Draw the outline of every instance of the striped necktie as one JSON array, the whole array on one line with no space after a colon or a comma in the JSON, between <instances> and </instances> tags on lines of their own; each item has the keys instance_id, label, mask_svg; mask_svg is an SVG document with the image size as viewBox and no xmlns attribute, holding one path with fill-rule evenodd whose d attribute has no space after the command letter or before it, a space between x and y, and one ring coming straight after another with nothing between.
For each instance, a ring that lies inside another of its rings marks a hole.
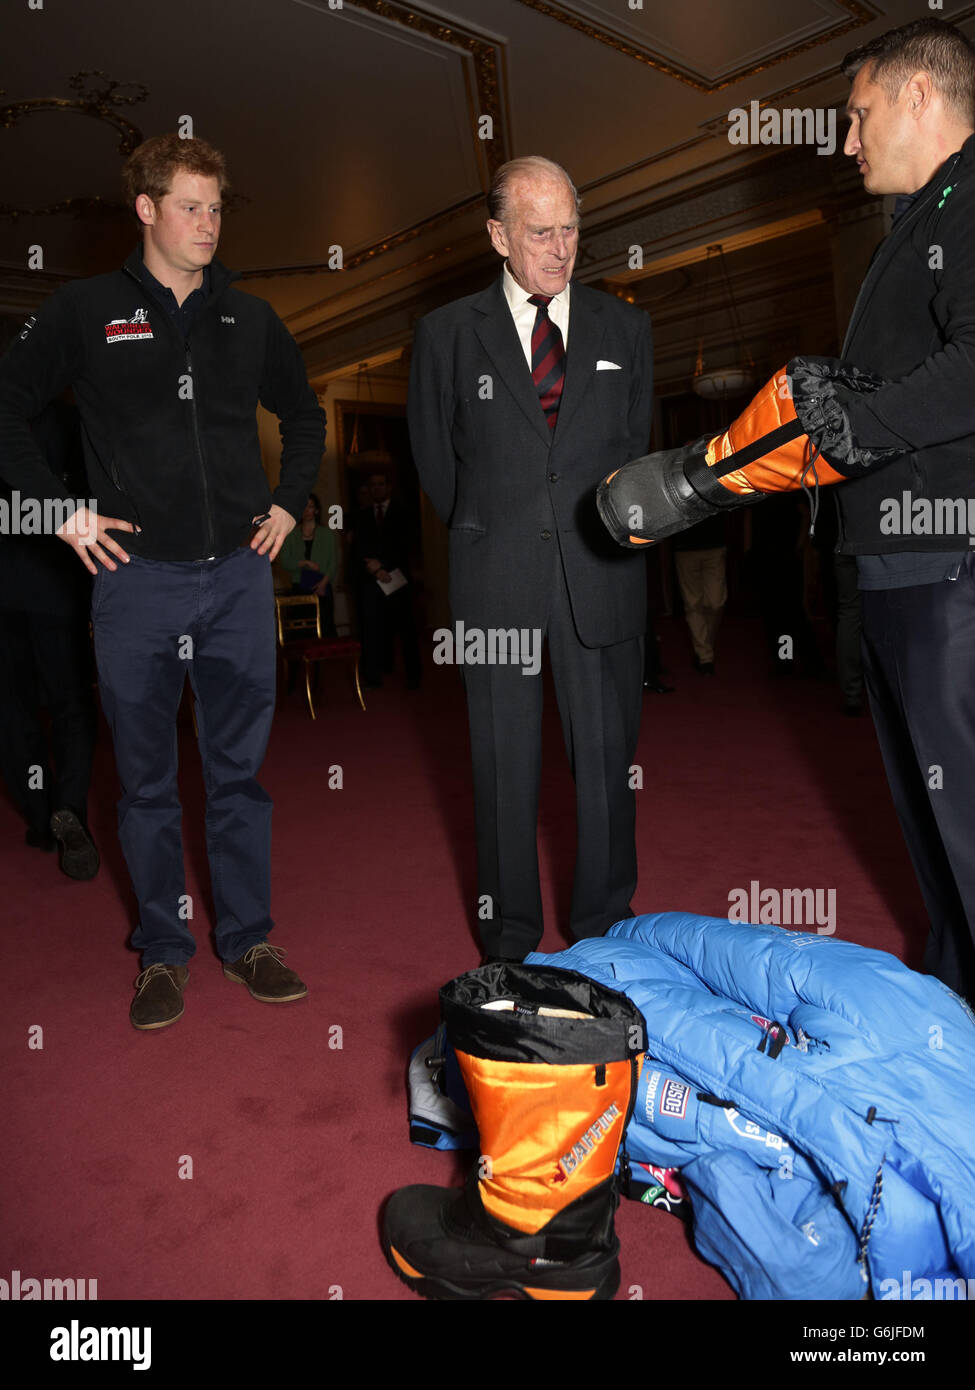
<instances>
[{"instance_id":1,"label":"striped necktie","mask_svg":"<svg viewBox=\"0 0 975 1390\"><path fill-rule=\"evenodd\" d=\"M548 308L551 297L531 295L528 302L538 307L531 339L532 363L532 375L549 428L554 431L556 425L563 388L565 372L564 362L565 354L561 330L549 317Z\"/></svg>"}]
</instances>

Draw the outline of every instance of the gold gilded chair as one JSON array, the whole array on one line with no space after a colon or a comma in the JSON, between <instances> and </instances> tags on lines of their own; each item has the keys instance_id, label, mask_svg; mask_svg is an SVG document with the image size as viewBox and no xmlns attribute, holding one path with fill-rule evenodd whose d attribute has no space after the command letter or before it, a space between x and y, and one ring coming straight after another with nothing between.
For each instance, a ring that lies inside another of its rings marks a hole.
<instances>
[{"instance_id":1,"label":"gold gilded chair","mask_svg":"<svg viewBox=\"0 0 975 1390\"><path fill-rule=\"evenodd\" d=\"M318 600L314 594L290 594L275 596L278 645L286 680L292 662L301 661L304 671L307 702L313 721L316 717L312 693L311 668L319 663L334 660L349 660L353 662L355 689L362 711L366 710L359 675L360 642L349 638L322 638Z\"/></svg>"}]
</instances>

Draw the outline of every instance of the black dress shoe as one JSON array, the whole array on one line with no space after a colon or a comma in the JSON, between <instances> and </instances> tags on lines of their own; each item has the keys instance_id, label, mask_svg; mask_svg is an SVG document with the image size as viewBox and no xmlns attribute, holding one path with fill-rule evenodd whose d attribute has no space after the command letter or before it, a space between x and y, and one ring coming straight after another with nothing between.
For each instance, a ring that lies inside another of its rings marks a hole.
<instances>
[{"instance_id":1,"label":"black dress shoe","mask_svg":"<svg viewBox=\"0 0 975 1390\"><path fill-rule=\"evenodd\" d=\"M58 843L48 829L29 827L25 835L25 841L28 846L40 849L45 852L53 852Z\"/></svg>"},{"instance_id":2,"label":"black dress shoe","mask_svg":"<svg viewBox=\"0 0 975 1390\"><path fill-rule=\"evenodd\" d=\"M658 680L645 680L643 683L643 688L653 693L662 694L674 693L674 688L665 684Z\"/></svg>"},{"instance_id":3,"label":"black dress shoe","mask_svg":"<svg viewBox=\"0 0 975 1390\"><path fill-rule=\"evenodd\" d=\"M86 827L72 810L65 808L53 813L51 820L51 830L61 847L61 868L66 875L78 880L90 880L97 874L100 864L99 853Z\"/></svg>"}]
</instances>

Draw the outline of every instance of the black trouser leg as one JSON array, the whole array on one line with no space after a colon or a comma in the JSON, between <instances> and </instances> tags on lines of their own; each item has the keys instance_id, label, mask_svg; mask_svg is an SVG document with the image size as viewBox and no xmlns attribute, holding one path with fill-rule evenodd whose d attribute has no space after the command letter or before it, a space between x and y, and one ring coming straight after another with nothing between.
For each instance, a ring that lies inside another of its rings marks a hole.
<instances>
[{"instance_id":1,"label":"black trouser leg","mask_svg":"<svg viewBox=\"0 0 975 1390\"><path fill-rule=\"evenodd\" d=\"M892 795L931 922L923 967L961 994L975 999L975 854L975 654L975 555L968 555L957 580L891 590L863 591L864 674Z\"/></svg>"}]
</instances>

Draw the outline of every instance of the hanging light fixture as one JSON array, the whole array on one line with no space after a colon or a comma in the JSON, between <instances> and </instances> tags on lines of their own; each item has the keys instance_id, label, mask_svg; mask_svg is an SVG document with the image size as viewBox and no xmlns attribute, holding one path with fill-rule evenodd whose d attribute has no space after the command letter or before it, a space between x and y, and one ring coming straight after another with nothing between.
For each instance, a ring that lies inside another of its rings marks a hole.
<instances>
[{"instance_id":1,"label":"hanging light fixture","mask_svg":"<svg viewBox=\"0 0 975 1390\"><path fill-rule=\"evenodd\" d=\"M362 405L361 392L362 383L365 378L369 393L369 403L373 404L372 387L368 377L368 363L363 362L359 364L356 379L356 394L352 435L347 451L346 466L360 471L364 476L370 471L393 473L394 461L392 454L386 448L380 448L365 450L361 449L359 441L359 423L360 409Z\"/></svg>"},{"instance_id":2,"label":"hanging light fixture","mask_svg":"<svg viewBox=\"0 0 975 1390\"><path fill-rule=\"evenodd\" d=\"M754 362L746 345L725 259L722 244L707 247L703 287L701 296L702 308L706 293L712 256L716 257L719 273L723 279L733 329L739 355L739 364L705 370L703 350L703 332L699 340L692 385L694 393L705 400L724 400L743 393L754 386L756 376ZM701 313L698 322L703 322Z\"/></svg>"}]
</instances>

